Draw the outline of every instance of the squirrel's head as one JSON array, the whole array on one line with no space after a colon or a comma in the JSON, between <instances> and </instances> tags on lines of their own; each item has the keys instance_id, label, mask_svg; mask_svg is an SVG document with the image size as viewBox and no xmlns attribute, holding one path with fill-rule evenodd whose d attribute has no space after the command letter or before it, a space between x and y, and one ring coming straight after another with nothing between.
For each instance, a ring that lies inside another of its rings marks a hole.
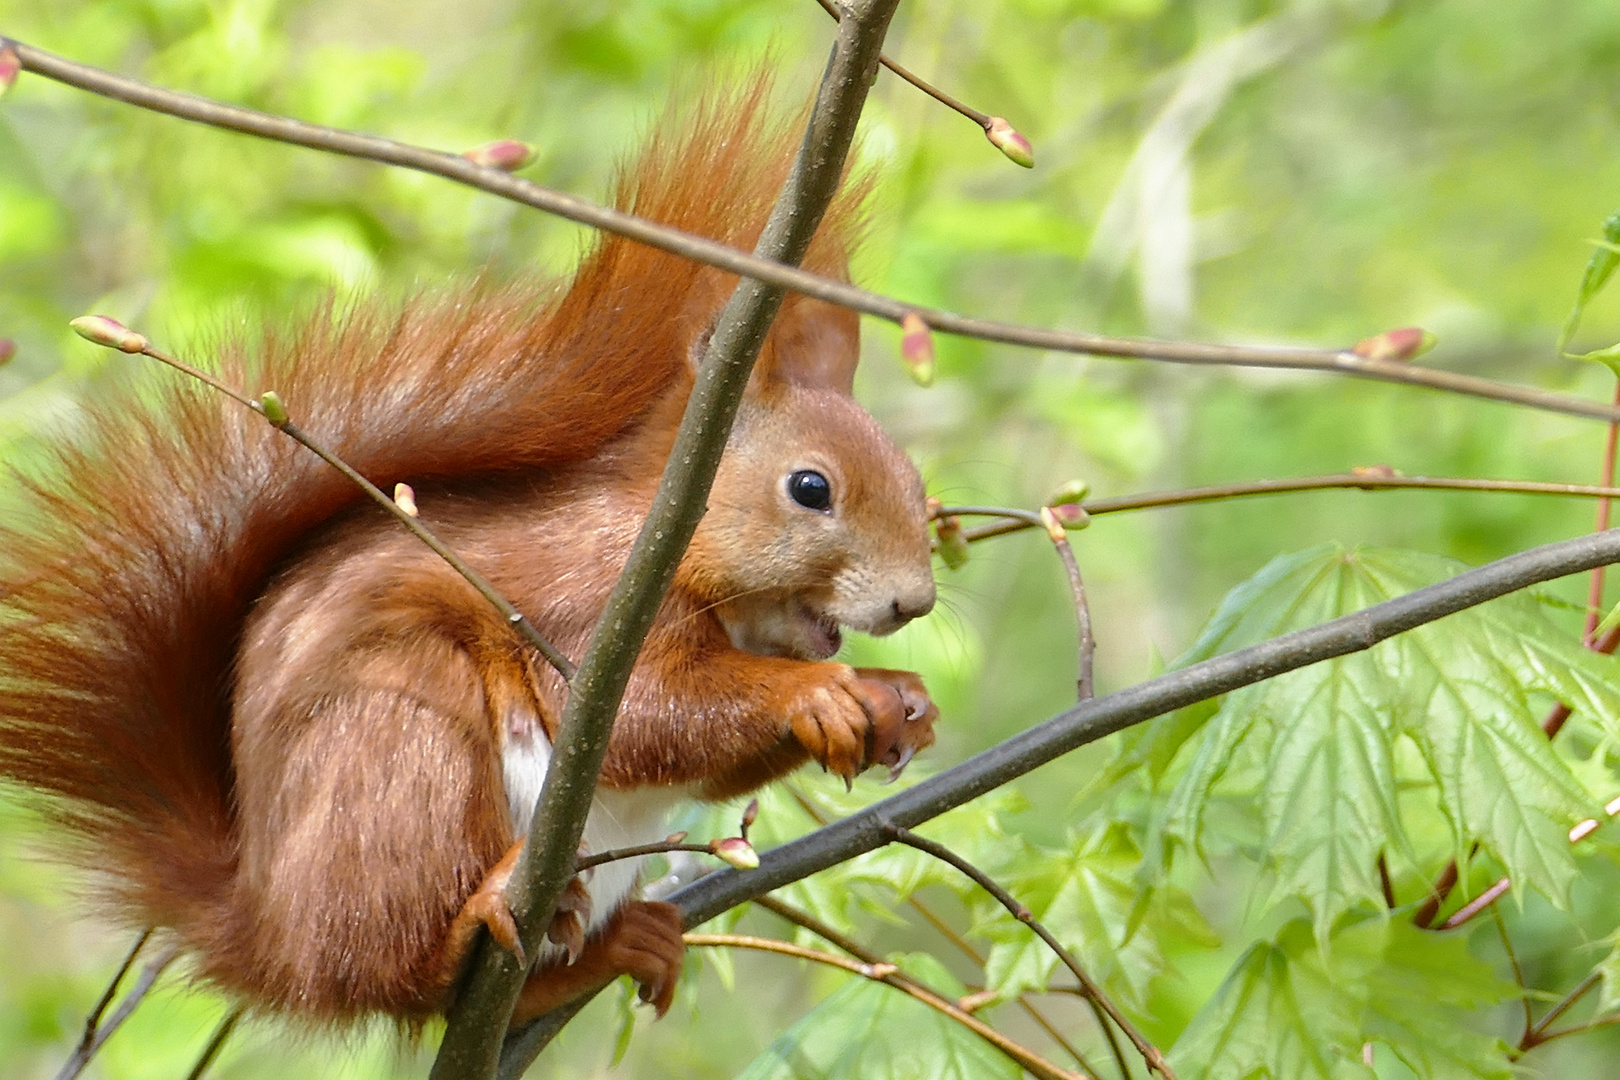
<instances>
[{"instance_id":1,"label":"squirrel's head","mask_svg":"<svg viewBox=\"0 0 1620 1080\"><path fill-rule=\"evenodd\" d=\"M736 647L759 654L824 660L840 648L842 626L881 636L932 610L935 600L924 486L916 467L849 395L859 343L856 315L806 298L789 298L763 350L730 438L688 566L702 592L716 600L716 613Z\"/></svg>"}]
</instances>

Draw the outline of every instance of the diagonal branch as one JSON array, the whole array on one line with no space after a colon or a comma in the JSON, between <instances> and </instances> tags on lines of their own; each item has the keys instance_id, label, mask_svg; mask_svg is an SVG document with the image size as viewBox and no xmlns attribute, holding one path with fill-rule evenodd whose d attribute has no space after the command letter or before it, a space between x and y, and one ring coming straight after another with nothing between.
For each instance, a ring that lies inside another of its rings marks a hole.
<instances>
[{"instance_id":1,"label":"diagonal branch","mask_svg":"<svg viewBox=\"0 0 1620 1080\"><path fill-rule=\"evenodd\" d=\"M551 763L508 894L529 955L537 955L561 891L574 874L575 858L617 710L634 661L704 510L717 467L755 359L784 296L783 289L744 278L721 313L702 362L652 507L574 676ZM794 264L801 260L842 178L844 163L876 68L883 37L898 0L865 0L846 8L798 157L755 249L762 257ZM501 1043L526 972L511 955L484 939L478 948L471 977L449 1014L449 1026L432 1073L433 1080L494 1075Z\"/></svg>"},{"instance_id":2,"label":"diagonal branch","mask_svg":"<svg viewBox=\"0 0 1620 1080\"><path fill-rule=\"evenodd\" d=\"M709 875L667 897L681 907L687 927L698 925L737 905L885 845L890 827L912 828L983 795L1081 746L1175 710L1316 663L1361 651L1393 636L1522 589L1620 561L1620 529L1535 547L1360 611L1173 671L1120 691L1083 702L907 790L808 835L762 854L760 868L748 872L724 871ZM531 1059L585 1003L583 998L537 1021L510 1041Z\"/></svg>"},{"instance_id":3,"label":"diagonal branch","mask_svg":"<svg viewBox=\"0 0 1620 1080\"><path fill-rule=\"evenodd\" d=\"M1094 334L1034 328L919 307L804 271L759 249L753 255L560 192L471 161L459 155L291 119L168 90L74 62L22 42L0 37L14 49L25 71L148 110L249 135L429 173L568 219L750 278L894 322L914 314L932 330L989 341L1051 351L1200 365L1223 365L1326 372L1428 388L1599 420L1620 421L1620 406L1393 360L1363 357L1348 349L1254 347L1115 338Z\"/></svg>"}]
</instances>

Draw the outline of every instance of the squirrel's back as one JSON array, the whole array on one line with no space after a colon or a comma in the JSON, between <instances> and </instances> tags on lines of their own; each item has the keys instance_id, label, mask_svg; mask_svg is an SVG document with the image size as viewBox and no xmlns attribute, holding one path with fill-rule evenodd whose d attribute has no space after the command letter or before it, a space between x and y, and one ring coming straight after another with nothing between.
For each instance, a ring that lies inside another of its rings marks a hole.
<instances>
[{"instance_id":1,"label":"squirrel's back","mask_svg":"<svg viewBox=\"0 0 1620 1080\"><path fill-rule=\"evenodd\" d=\"M97 871L112 915L132 925L172 928L184 944L203 947L222 922L237 864L229 726L231 674L244 618L280 562L316 529L362 496L340 475L239 405L175 373L143 371L85 408L51 446L46 467L11 482L0 527L0 777L43 795L43 807L74 838L63 857ZM333 305L297 325L195 359L252 393L276 389L298 424L386 490L397 480L480 476L585 460L690 381L688 352L735 279L638 245L610 237L595 248L569 286L475 284L391 306ZM791 131L766 122L762 84L734 98L710 101L673 136L665 129L620 183L618 204L638 214L744 248L751 247L786 173L794 142ZM848 199L828 222L806 265L842 275L850 216Z\"/></svg>"}]
</instances>

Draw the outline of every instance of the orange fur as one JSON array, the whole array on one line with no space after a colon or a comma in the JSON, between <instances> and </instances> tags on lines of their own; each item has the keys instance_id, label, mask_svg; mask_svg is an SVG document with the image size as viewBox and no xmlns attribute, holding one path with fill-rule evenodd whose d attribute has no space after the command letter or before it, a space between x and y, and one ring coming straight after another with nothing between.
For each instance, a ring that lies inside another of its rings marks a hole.
<instances>
[{"instance_id":1,"label":"orange fur","mask_svg":"<svg viewBox=\"0 0 1620 1080\"><path fill-rule=\"evenodd\" d=\"M230 402L167 374L156 390L128 387L89 407L42 476L18 480L23 512L0 525L0 774L44 794L49 812L77 839L66 856L99 872L112 910L131 925L162 927L195 956L200 974L250 1004L323 1022L378 1012L413 1020L441 1008L467 934L448 929L514 841L501 767L509 741L553 732L566 690L469 587L324 464ZM218 365L227 381L281 393L296 421L378 484L415 483L423 516L565 651L578 656L645 513L690 387L692 356L735 279L611 237L591 253L568 287L477 283L446 295L318 318L223 350ZM790 297L765 348L703 525L632 679L601 781L611 791L663 790L721 797L749 790L813 757L845 774L931 742L932 707L911 675L860 672L815 658L829 620L883 633L933 604L921 491L914 469L848 397L857 330L852 314ZM791 158L792 134L764 122L762 88L706 110L680 136L657 139L619 188L621 207L738 246L751 248ZM595 976L627 970L666 1007L671 944L667 912L617 917L585 955ZM835 476L842 503L826 520L783 502L781 469L808 464ZM833 211L806 265L842 275L855 212L848 196ZM524 998L533 1012L579 981L553 963L538 969Z\"/></svg>"}]
</instances>

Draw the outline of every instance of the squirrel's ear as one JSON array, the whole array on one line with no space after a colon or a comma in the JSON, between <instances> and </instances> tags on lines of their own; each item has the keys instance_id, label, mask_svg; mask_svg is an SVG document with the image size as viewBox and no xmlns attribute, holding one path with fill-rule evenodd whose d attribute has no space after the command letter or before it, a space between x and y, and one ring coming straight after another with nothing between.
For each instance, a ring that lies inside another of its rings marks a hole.
<instances>
[{"instance_id":1,"label":"squirrel's ear","mask_svg":"<svg viewBox=\"0 0 1620 1080\"><path fill-rule=\"evenodd\" d=\"M832 391L848 396L852 391L854 375L859 356L859 317L855 312L821 301L801 296L790 296L784 303L755 369L754 381L761 384L776 382Z\"/></svg>"}]
</instances>

